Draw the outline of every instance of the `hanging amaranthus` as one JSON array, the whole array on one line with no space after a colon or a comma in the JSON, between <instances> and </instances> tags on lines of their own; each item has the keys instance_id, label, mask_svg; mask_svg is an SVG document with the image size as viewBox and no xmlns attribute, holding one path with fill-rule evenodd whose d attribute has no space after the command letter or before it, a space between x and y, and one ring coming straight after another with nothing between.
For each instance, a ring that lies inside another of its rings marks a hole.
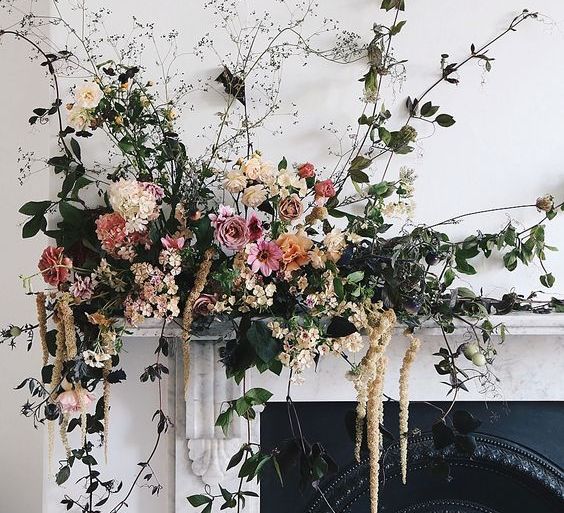
<instances>
[{"instance_id":1,"label":"hanging amaranthus","mask_svg":"<svg viewBox=\"0 0 564 513\"><path fill-rule=\"evenodd\" d=\"M359 364L354 382L357 393L355 457L357 461L360 461L360 454L362 441L364 421L367 414L367 407L371 385L377 375L379 362L389 344L396 321L395 311L391 310L381 312L374 310L368 313L368 323L367 330L369 341L369 349Z\"/></svg>"},{"instance_id":2,"label":"hanging amaranthus","mask_svg":"<svg viewBox=\"0 0 564 513\"><path fill-rule=\"evenodd\" d=\"M103 393L104 415L104 453L106 464L108 460L108 448L109 426L109 414L110 406L109 408L110 394L110 384L108 380L108 377L111 371L112 365L111 359L104 362L103 375Z\"/></svg>"},{"instance_id":3,"label":"hanging amaranthus","mask_svg":"<svg viewBox=\"0 0 564 513\"><path fill-rule=\"evenodd\" d=\"M405 485L407 476L407 461L408 439L408 429L409 399L408 388L409 372L421 344L420 340L414 336L411 331L407 330L403 333L409 339L410 343L404 356L402 366L400 370L399 387L399 418L400 450L402 481Z\"/></svg>"},{"instance_id":4,"label":"hanging amaranthus","mask_svg":"<svg viewBox=\"0 0 564 513\"><path fill-rule=\"evenodd\" d=\"M62 380L62 374L63 364L65 360L66 354L65 333L64 326L60 311L56 311L54 318L56 329L56 351L51 380L51 397L54 401L56 398L56 391Z\"/></svg>"},{"instance_id":5,"label":"hanging amaranthus","mask_svg":"<svg viewBox=\"0 0 564 513\"><path fill-rule=\"evenodd\" d=\"M45 303L47 298L43 292L39 292L36 296L36 303L38 323L39 335L40 340L42 349L43 366L47 365L49 357L49 353L47 343L47 319Z\"/></svg>"},{"instance_id":6,"label":"hanging amaranthus","mask_svg":"<svg viewBox=\"0 0 564 513\"><path fill-rule=\"evenodd\" d=\"M194 285L187 298L183 313L182 332L183 361L184 373L184 391L186 394L189 377L190 367L190 347L191 327L193 320L193 307L195 302L200 296L205 286L211 268L214 251L211 247L204 253L204 257L196 275Z\"/></svg>"},{"instance_id":7,"label":"hanging amaranthus","mask_svg":"<svg viewBox=\"0 0 564 513\"><path fill-rule=\"evenodd\" d=\"M71 450L68 438L69 413L65 413L62 417L62 421L60 425L60 434L61 440L68 459L71 455Z\"/></svg>"},{"instance_id":8,"label":"hanging amaranthus","mask_svg":"<svg viewBox=\"0 0 564 513\"><path fill-rule=\"evenodd\" d=\"M59 302L58 306L59 310L62 315L62 320L63 324L66 348L67 348L67 358L74 358L77 353L75 324L73 312L67 301L64 300Z\"/></svg>"},{"instance_id":9,"label":"hanging amaranthus","mask_svg":"<svg viewBox=\"0 0 564 513\"><path fill-rule=\"evenodd\" d=\"M378 508L380 453L381 441L380 428L383 418L383 399L384 381L388 360L386 356L382 356L379 360L377 367L377 373L370 385L368 401L367 422L367 435L370 461L369 465L370 497L371 513L377 513Z\"/></svg>"}]
</instances>

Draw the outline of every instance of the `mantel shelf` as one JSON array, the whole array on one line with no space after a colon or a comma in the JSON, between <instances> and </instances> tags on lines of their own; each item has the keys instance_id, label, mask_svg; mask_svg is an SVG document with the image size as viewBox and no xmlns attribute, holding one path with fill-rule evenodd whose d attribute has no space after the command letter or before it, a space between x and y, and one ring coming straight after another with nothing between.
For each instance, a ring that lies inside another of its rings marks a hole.
<instances>
[{"instance_id":1,"label":"mantel shelf","mask_svg":"<svg viewBox=\"0 0 564 513\"><path fill-rule=\"evenodd\" d=\"M564 313L540 314L535 314L527 312L517 312L512 314L502 315L493 315L489 318L493 325L504 324L507 332L508 336L564 336ZM132 337L159 337L163 328L161 321L147 320L144 324L129 330ZM441 330L430 321L422 326L417 332L420 337L426 337L441 336ZM170 323L165 329L165 335L174 337L181 336L181 329L178 323ZM200 335L194 338L202 340L214 340L219 333L225 333L224 329L216 330L211 329L209 334ZM454 325L463 330L469 327L463 321L457 320ZM404 328L398 326L396 330L398 334L402 332Z\"/></svg>"}]
</instances>

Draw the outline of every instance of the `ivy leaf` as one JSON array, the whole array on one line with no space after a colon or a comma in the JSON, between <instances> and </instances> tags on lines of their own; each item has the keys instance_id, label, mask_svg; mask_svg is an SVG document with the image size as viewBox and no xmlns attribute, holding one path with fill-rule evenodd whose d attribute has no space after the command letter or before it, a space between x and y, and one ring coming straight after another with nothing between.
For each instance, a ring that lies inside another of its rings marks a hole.
<instances>
[{"instance_id":1,"label":"ivy leaf","mask_svg":"<svg viewBox=\"0 0 564 513\"><path fill-rule=\"evenodd\" d=\"M454 119L451 115L447 114L439 114L435 119L435 121L439 126L444 127L449 127L456 123Z\"/></svg>"},{"instance_id":2,"label":"ivy leaf","mask_svg":"<svg viewBox=\"0 0 564 513\"><path fill-rule=\"evenodd\" d=\"M373 160L360 155L357 155L351 162L349 170L349 174L352 172L356 171L360 171L369 167Z\"/></svg>"},{"instance_id":3,"label":"ivy leaf","mask_svg":"<svg viewBox=\"0 0 564 513\"><path fill-rule=\"evenodd\" d=\"M43 231L47 228L47 221L43 215L38 215L33 217L23 225L22 232L22 238L30 238L36 235L40 230Z\"/></svg>"},{"instance_id":4,"label":"ivy leaf","mask_svg":"<svg viewBox=\"0 0 564 513\"><path fill-rule=\"evenodd\" d=\"M264 404L271 398L273 394L269 391L262 388L253 388L248 390L244 397L251 402L252 405L259 405Z\"/></svg>"},{"instance_id":5,"label":"ivy leaf","mask_svg":"<svg viewBox=\"0 0 564 513\"><path fill-rule=\"evenodd\" d=\"M541 284L545 287L550 288L554 285L555 281L555 277L551 273L547 273L547 274L540 276L540 280Z\"/></svg>"},{"instance_id":6,"label":"ivy leaf","mask_svg":"<svg viewBox=\"0 0 564 513\"><path fill-rule=\"evenodd\" d=\"M421 108L420 112L422 117L430 117L434 115L438 112L439 108L439 106L433 106L431 102L426 102Z\"/></svg>"},{"instance_id":7,"label":"ivy leaf","mask_svg":"<svg viewBox=\"0 0 564 513\"><path fill-rule=\"evenodd\" d=\"M390 28L390 30L389 34L392 36L397 35L401 30L406 23L406 20L402 20Z\"/></svg>"},{"instance_id":8,"label":"ivy leaf","mask_svg":"<svg viewBox=\"0 0 564 513\"><path fill-rule=\"evenodd\" d=\"M205 504L208 504L212 502L211 498L205 495L193 495L188 497L187 498L187 499L192 506L197 507L201 506Z\"/></svg>"},{"instance_id":9,"label":"ivy leaf","mask_svg":"<svg viewBox=\"0 0 564 513\"><path fill-rule=\"evenodd\" d=\"M56 477L56 482L59 486L66 482L69 478L70 476L71 470L70 466L66 465L65 465L57 472Z\"/></svg>"},{"instance_id":10,"label":"ivy leaf","mask_svg":"<svg viewBox=\"0 0 564 513\"><path fill-rule=\"evenodd\" d=\"M254 321L246 334L248 340L258 356L263 362L267 363L273 360L281 351L281 343L273 337L270 330L262 321Z\"/></svg>"},{"instance_id":11,"label":"ivy leaf","mask_svg":"<svg viewBox=\"0 0 564 513\"><path fill-rule=\"evenodd\" d=\"M279 162L278 166L278 170L280 171L284 169L287 169L288 163L287 165L287 161L285 157L284 156L280 162Z\"/></svg>"},{"instance_id":12,"label":"ivy leaf","mask_svg":"<svg viewBox=\"0 0 564 513\"><path fill-rule=\"evenodd\" d=\"M30 216L44 215L50 206L51 206L52 202L48 200L44 201L31 201L26 203L19 209L19 213Z\"/></svg>"}]
</instances>

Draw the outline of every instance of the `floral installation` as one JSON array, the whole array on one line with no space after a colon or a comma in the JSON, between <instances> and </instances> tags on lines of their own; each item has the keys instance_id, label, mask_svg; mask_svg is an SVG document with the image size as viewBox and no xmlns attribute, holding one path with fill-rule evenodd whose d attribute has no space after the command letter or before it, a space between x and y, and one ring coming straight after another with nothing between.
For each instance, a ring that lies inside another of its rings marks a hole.
<instances>
[{"instance_id":1,"label":"floral installation","mask_svg":"<svg viewBox=\"0 0 564 513\"><path fill-rule=\"evenodd\" d=\"M422 345L415 332L426 322L436 323L446 340L435 369L447 378L455 399L432 428L440 452L440 434L453 429L449 415L457 396L470 380L489 386L496 351L493 336L506 336L503 324L493 324L488 315L520 310L539 312L564 311L563 302L509 293L500 299L484 297L454 283L458 276L477 272L471 261L479 256L502 255L507 270L536 261L544 268L547 246L543 226L564 208L548 194L527 205L487 210L538 209L541 219L522 231L510 221L497 233L478 233L453 241L441 228L480 211L461 215L431 226L399 223L400 235L387 236L396 219L409 217L414 207L416 171L400 165L391 179L396 159L411 152L418 138L417 121L447 128L456 121L428 99L440 84L457 84L460 68L472 61L492 69L491 46L538 14L524 10L498 35L456 63L443 56L438 78L420 97L407 97L405 118L396 120L384 106L380 94L386 83L405 72L404 60L395 59L390 44L405 25L403 0L383 0L381 8L390 18L389 25L376 24L368 44L346 32L332 50L317 50L313 38L295 37L295 51L334 62L365 61L362 110L353 144L331 173L299 154L297 163L253 149L252 137L263 121L253 121L247 113L246 82L254 69L267 70L289 54L278 38L283 34L292 38L313 10L310 4L291 24L272 33L262 25L257 29L267 37L266 49L254 49L248 39L236 40L254 59L225 68L219 79L227 102L214 143L201 158L189 154L176 130L181 103L161 95L132 50L119 60L103 59L81 38L89 58L81 65L73 50L47 51L39 34L43 23L66 24L62 15L49 22L29 14L17 30L0 30L0 37L15 37L37 51L53 82L57 94L52 106L35 108L29 123L56 123L59 152L46 160L62 184L57 198L27 202L19 211L30 218L22 228L26 238L43 232L53 240L38 258L38 273L23 280L28 293L36 295L37 323L3 329L2 337L12 345L23 334L30 342L37 331L43 353L42 377L25 379L33 399L24 404L23 413L49 428L51 446L56 427L67 452L55 476L58 484L66 482L80 461L86 466L86 493L75 499L66 494L61 503L67 510L95 513L115 498L111 513L121 511L143 474L154 494L162 489L151 468L151 458L171 423L161 405L155 414L157 433L155 446L130 488L100 477L94 453L109 440L110 387L126 378L120 364L125 333L151 319L181 325L185 387L189 394L190 342L192 335L220 321L234 327L235 337L222 342L222 360L228 376L244 386L242 398L226 404L215 424L227 432L236 415L250 422L272 395L266 389L246 389L245 377L251 370L289 376L288 390L324 357L344 358L350 365L349 378L357 393L355 457L361 459L365 424L370 462L371 510L377 512L383 417L383 384L388 361L386 353L396 326L403 325L409 344L401 366L399 389L402 480L407 479L409 372ZM214 508L240 510L255 493L242 487L270 466L280 473L281 447L268 453L249 439L228 465L239 469L240 488L191 496L188 502L208 513ZM334 468L329 454L318 454L301 438L299 446L303 479L314 486ZM105 134L113 149L109 173L87 163L88 140ZM161 382L170 341L162 335L156 351L156 362L146 367L140 381ZM60 86L59 74L75 65L82 76L67 99ZM474 334L474 340L454 348L448 341L460 322ZM225 133L226 119L239 114L241 123L234 136ZM276 88L264 86L273 102L265 107L268 115L275 110ZM79 447L72 448L69 434L78 427L82 433ZM540 279L543 286L552 287L555 277L546 270ZM460 362L466 360L474 365L469 371ZM373 165L383 160L379 174ZM95 14L93 27L103 14Z\"/></svg>"}]
</instances>

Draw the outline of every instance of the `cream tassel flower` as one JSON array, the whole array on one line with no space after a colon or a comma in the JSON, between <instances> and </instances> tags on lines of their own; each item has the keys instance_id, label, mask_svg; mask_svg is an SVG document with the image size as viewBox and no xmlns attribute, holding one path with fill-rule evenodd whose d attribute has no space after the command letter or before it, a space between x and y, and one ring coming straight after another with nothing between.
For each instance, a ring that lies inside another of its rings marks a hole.
<instances>
[{"instance_id":1,"label":"cream tassel flower","mask_svg":"<svg viewBox=\"0 0 564 513\"><path fill-rule=\"evenodd\" d=\"M367 414L367 407L369 396L369 391L372 383L376 377L379 362L385 351L391 339L396 320L395 312L391 309L381 313L377 311L370 312L368 316L369 322L367 329L369 340L369 349L357 368L357 374L354 380L354 384L357 392L357 409L356 430L355 457L357 461L360 461L360 452L361 448L364 422Z\"/></svg>"},{"instance_id":2,"label":"cream tassel flower","mask_svg":"<svg viewBox=\"0 0 564 513\"><path fill-rule=\"evenodd\" d=\"M408 329L403 333L409 339L410 343L404 356L402 366L400 370L399 389L399 424L400 446L401 471L403 484L406 484L407 472L408 428L409 402L408 383L410 369L414 361L421 344L420 340L413 335Z\"/></svg>"},{"instance_id":3,"label":"cream tassel flower","mask_svg":"<svg viewBox=\"0 0 564 513\"><path fill-rule=\"evenodd\" d=\"M52 400L56 399L56 390L62 380L62 374L63 364L65 360L66 354L65 334L64 327L60 312L56 312L54 318L57 331L56 336L56 351L51 380Z\"/></svg>"},{"instance_id":4,"label":"cream tassel flower","mask_svg":"<svg viewBox=\"0 0 564 513\"><path fill-rule=\"evenodd\" d=\"M36 296L36 303L38 323L39 333L40 342L41 342L43 362L43 367L47 364L49 357L49 353L47 343L47 321L46 308L45 304L46 300L45 294L43 292L39 292Z\"/></svg>"},{"instance_id":5,"label":"cream tassel flower","mask_svg":"<svg viewBox=\"0 0 564 513\"><path fill-rule=\"evenodd\" d=\"M211 269L214 252L213 247L205 251L204 257L197 273L194 285L187 298L183 313L182 330L183 363L184 371L184 393L186 394L188 385L190 369L190 347L191 329L193 318L193 307L195 302L200 296L204 288L207 281L208 275Z\"/></svg>"},{"instance_id":6,"label":"cream tassel flower","mask_svg":"<svg viewBox=\"0 0 564 513\"><path fill-rule=\"evenodd\" d=\"M106 464L108 461L108 454L109 432L109 419L110 409L109 405L110 399L110 384L108 380L108 376L111 371L112 365L111 359L104 362L103 377L103 390L104 412L104 453Z\"/></svg>"},{"instance_id":7,"label":"cream tassel flower","mask_svg":"<svg viewBox=\"0 0 564 513\"><path fill-rule=\"evenodd\" d=\"M62 316L62 318L65 336L65 341L67 349L67 358L73 358L77 355L76 336L74 315L72 310L67 301L61 301L58 306Z\"/></svg>"},{"instance_id":8,"label":"cream tassel flower","mask_svg":"<svg viewBox=\"0 0 564 513\"><path fill-rule=\"evenodd\" d=\"M370 497L371 513L377 513L378 509L379 485L380 453L381 440L380 425L383 419L383 401L384 379L388 361L387 357L384 356L379 360L377 372L375 379L371 382L368 401L367 422L367 434L370 459L369 479L370 485Z\"/></svg>"},{"instance_id":9,"label":"cream tassel flower","mask_svg":"<svg viewBox=\"0 0 564 513\"><path fill-rule=\"evenodd\" d=\"M71 450L68 438L68 436L69 414L65 413L63 416L62 421L60 425L60 435L63 446L66 452L67 459L71 456Z\"/></svg>"}]
</instances>

